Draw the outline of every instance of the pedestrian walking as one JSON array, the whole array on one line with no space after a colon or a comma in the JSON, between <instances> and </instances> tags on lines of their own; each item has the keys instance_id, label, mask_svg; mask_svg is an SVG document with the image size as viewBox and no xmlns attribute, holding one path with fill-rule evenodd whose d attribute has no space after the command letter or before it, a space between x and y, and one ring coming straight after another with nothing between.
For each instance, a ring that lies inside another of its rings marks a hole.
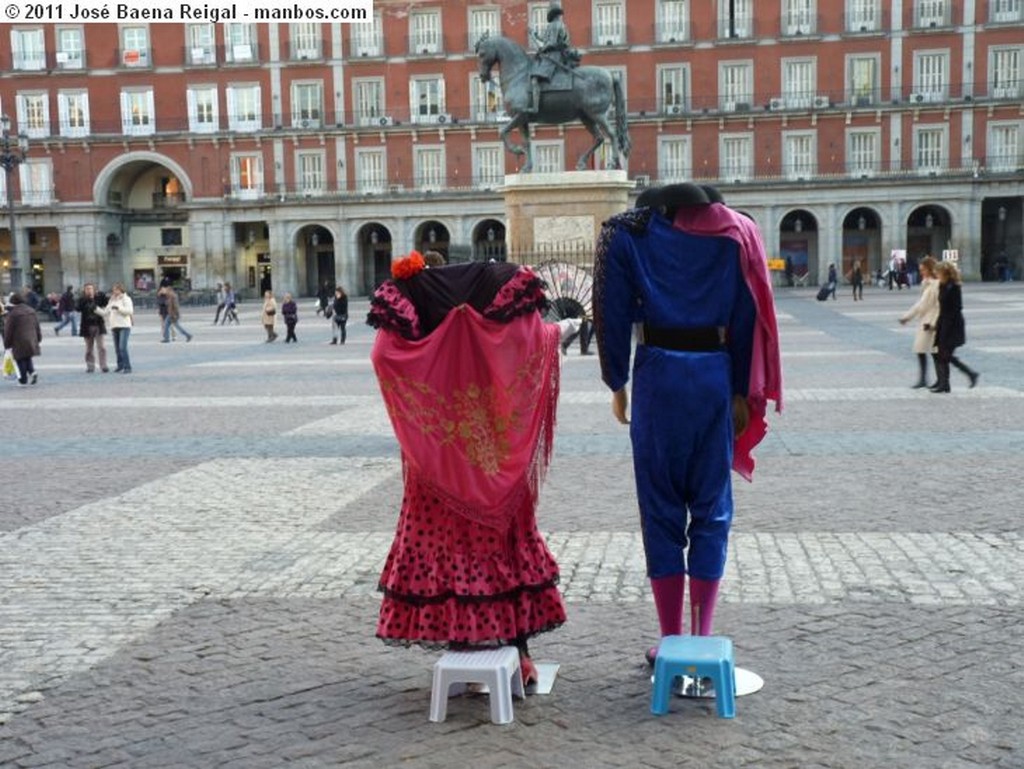
<instances>
[{"instance_id":1,"label":"pedestrian walking","mask_svg":"<svg viewBox=\"0 0 1024 769\"><path fill-rule=\"evenodd\" d=\"M921 278L921 295L917 302L898 319L902 325L915 318L919 320L919 325L914 338L912 349L918 358L919 378L912 388L917 389L927 387L927 357L933 355L937 380L939 366L935 348L936 326L939 314L939 286L935 272L935 258L926 255L918 265Z\"/></svg>"},{"instance_id":2,"label":"pedestrian walking","mask_svg":"<svg viewBox=\"0 0 1024 769\"><path fill-rule=\"evenodd\" d=\"M78 336L78 327L76 311L76 302L72 286L67 286L66 290L60 297L58 301L58 312L61 318L61 322L55 326L54 330L55 334L59 336L60 331L69 324L72 326L72 336Z\"/></svg>"},{"instance_id":3,"label":"pedestrian walking","mask_svg":"<svg viewBox=\"0 0 1024 769\"><path fill-rule=\"evenodd\" d=\"M965 364L955 354L955 350L966 343L965 320L962 311L962 300L961 279L959 271L953 263L948 261L940 261L936 267L939 285L938 292L939 316L937 322L935 338L937 350L938 370L938 380L930 391L936 393L947 393L951 392L950 381L950 365L954 366L969 378L969 388L975 387L980 374Z\"/></svg>"},{"instance_id":4,"label":"pedestrian walking","mask_svg":"<svg viewBox=\"0 0 1024 769\"><path fill-rule=\"evenodd\" d=\"M318 298L316 315L322 314L326 317L328 307L332 299L332 291L330 281L325 281L318 291L317 298Z\"/></svg>"},{"instance_id":5,"label":"pedestrian walking","mask_svg":"<svg viewBox=\"0 0 1024 769\"><path fill-rule=\"evenodd\" d=\"M217 283L216 298L217 306L213 325L217 325L220 318L221 312L226 310L226 291L224 285L221 283Z\"/></svg>"},{"instance_id":6,"label":"pedestrian walking","mask_svg":"<svg viewBox=\"0 0 1024 769\"><path fill-rule=\"evenodd\" d=\"M18 370L18 382L19 386L35 385L39 379L33 364L33 358L41 354L40 345L43 338L37 312L27 305L23 296L19 292L10 297L10 306L6 314L3 335L4 348L11 351Z\"/></svg>"},{"instance_id":7,"label":"pedestrian walking","mask_svg":"<svg viewBox=\"0 0 1024 769\"><path fill-rule=\"evenodd\" d=\"M274 329L277 311L277 304L275 299L271 290L267 289L264 293L264 297L262 311L262 324L266 331L267 337L265 341L268 343L275 341L278 336Z\"/></svg>"},{"instance_id":8,"label":"pedestrian walking","mask_svg":"<svg viewBox=\"0 0 1024 769\"><path fill-rule=\"evenodd\" d=\"M837 271L835 263L830 263L828 270L827 285L830 294L834 301L837 299Z\"/></svg>"},{"instance_id":9,"label":"pedestrian walking","mask_svg":"<svg viewBox=\"0 0 1024 769\"><path fill-rule=\"evenodd\" d=\"M124 285L118 281L112 286L111 296L103 312L112 333L117 362L115 373L130 374L132 370L128 348L128 343L133 324L134 307L132 298L126 293Z\"/></svg>"},{"instance_id":10,"label":"pedestrian walking","mask_svg":"<svg viewBox=\"0 0 1024 769\"><path fill-rule=\"evenodd\" d=\"M158 293L164 295L164 305L162 310L163 328L163 335L162 342L168 344L171 340L171 332L172 328L186 337L186 342L191 342L193 337L180 323L180 306L176 291L173 287L168 285L161 288Z\"/></svg>"},{"instance_id":11,"label":"pedestrian walking","mask_svg":"<svg viewBox=\"0 0 1024 769\"><path fill-rule=\"evenodd\" d=\"M285 343L293 342L297 342L297 338L294 331L298 321L298 307L291 293L286 292L283 298L283 302L281 308L282 315L286 328L286 336Z\"/></svg>"},{"instance_id":12,"label":"pedestrian walking","mask_svg":"<svg viewBox=\"0 0 1024 769\"><path fill-rule=\"evenodd\" d=\"M346 331L348 316L348 297L343 287L339 285L335 288L335 292L332 304L328 310L331 315L333 334L331 344L345 344L347 335Z\"/></svg>"},{"instance_id":13,"label":"pedestrian walking","mask_svg":"<svg viewBox=\"0 0 1024 769\"><path fill-rule=\"evenodd\" d=\"M853 297L854 301L858 301L863 300L863 294L864 276L860 260L855 260L852 271L851 278Z\"/></svg>"},{"instance_id":14,"label":"pedestrian walking","mask_svg":"<svg viewBox=\"0 0 1024 769\"><path fill-rule=\"evenodd\" d=\"M236 295L230 283L226 282L224 285L225 301L224 317L221 321L221 325L233 320L236 325L240 325L236 307L237 302Z\"/></svg>"},{"instance_id":15,"label":"pedestrian walking","mask_svg":"<svg viewBox=\"0 0 1024 769\"><path fill-rule=\"evenodd\" d=\"M86 373L94 373L97 361L102 372L108 373L107 358L104 337L106 333L106 327L103 315L100 311L105 304L104 297L97 294L94 283L86 283L83 287L82 293L77 304L77 308L80 319L80 334L85 342L85 353Z\"/></svg>"}]
</instances>

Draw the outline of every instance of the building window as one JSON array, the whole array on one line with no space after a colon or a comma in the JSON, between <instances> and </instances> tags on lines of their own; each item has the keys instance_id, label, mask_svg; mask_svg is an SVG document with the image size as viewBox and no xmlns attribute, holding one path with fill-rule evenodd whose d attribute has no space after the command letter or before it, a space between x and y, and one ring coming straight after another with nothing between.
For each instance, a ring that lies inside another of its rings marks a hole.
<instances>
[{"instance_id":1,"label":"building window","mask_svg":"<svg viewBox=\"0 0 1024 769\"><path fill-rule=\"evenodd\" d=\"M426 78L415 78L410 81L410 105L411 119L413 123L433 123L444 122L449 118L445 112L445 91L443 78L435 76Z\"/></svg>"},{"instance_id":2,"label":"building window","mask_svg":"<svg viewBox=\"0 0 1024 769\"><path fill-rule=\"evenodd\" d=\"M383 43L382 22L380 14L375 13L371 24L352 24L350 41L353 57L378 57L383 56Z\"/></svg>"},{"instance_id":3,"label":"building window","mask_svg":"<svg viewBox=\"0 0 1024 769\"><path fill-rule=\"evenodd\" d=\"M411 12L410 17L410 54L418 54L422 55L437 54L442 51L441 16L440 10Z\"/></svg>"},{"instance_id":4,"label":"building window","mask_svg":"<svg viewBox=\"0 0 1024 769\"><path fill-rule=\"evenodd\" d=\"M989 135L987 145L986 165L989 171L1003 172L1007 171L1014 172L1024 167L1024 142L1022 142L1022 127L1020 123L991 123L988 128Z\"/></svg>"},{"instance_id":5,"label":"building window","mask_svg":"<svg viewBox=\"0 0 1024 769\"><path fill-rule=\"evenodd\" d=\"M744 181L752 178L753 168L753 138L749 135L733 135L720 136L720 178L725 181Z\"/></svg>"},{"instance_id":6,"label":"building window","mask_svg":"<svg viewBox=\"0 0 1024 769\"><path fill-rule=\"evenodd\" d=\"M50 135L49 100L47 92L18 92L17 97L17 120L19 131L24 133L30 138L44 138Z\"/></svg>"},{"instance_id":7,"label":"building window","mask_svg":"<svg viewBox=\"0 0 1024 769\"><path fill-rule=\"evenodd\" d=\"M560 140L546 140L542 141L535 141L533 145L534 171L540 173L561 173L565 170L564 153L564 142Z\"/></svg>"},{"instance_id":8,"label":"building window","mask_svg":"<svg viewBox=\"0 0 1024 769\"><path fill-rule=\"evenodd\" d=\"M469 11L468 32L468 49L473 50L480 39L485 36L492 37L501 35L500 9L494 7L471 7Z\"/></svg>"},{"instance_id":9,"label":"building window","mask_svg":"<svg viewBox=\"0 0 1024 769\"><path fill-rule=\"evenodd\" d=\"M673 115L681 114L688 109L688 91L687 86L688 74L686 66L666 66L657 68L659 103L658 108L661 113Z\"/></svg>"},{"instance_id":10,"label":"building window","mask_svg":"<svg viewBox=\"0 0 1024 769\"><path fill-rule=\"evenodd\" d=\"M298 190L303 196L311 196L323 194L326 189L325 166L325 157L323 151L301 151L296 153L296 171Z\"/></svg>"},{"instance_id":11,"label":"building window","mask_svg":"<svg viewBox=\"0 0 1024 769\"><path fill-rule=\"evenodd\" d=\"M814 0L783 0L783 34L788 36L807 35L816 32L816 20Z\"/></svg>"},{"instance_id":12,"label":"building window","mask_svg":"<svg viewBox=\"0 0 1024 769\"><path fill-rule=\"evenodd\" d=\"M788 132L783 135L783 175L789 180L810 179L816 174L816 137L814 132Z\"/></svg>"},{"instance_id":13,"label":"building window","mask_svg":"<svg viewBox=\"0 0 1024 769\"><path fill-rule=\"evenodd\" d=\"M752 0L718 0L718 37L723 39L734 38L747 38L753 35L753 17Z\"/></svg>"},{"instance_id":14,"label":"building window","mask_svg":"<svg viewBox=\"0 0 1024 769\"><path fill-rule=\"evenodd\" d=\"M50 205L53 201L53 172L51 159L27 159L19 168L19 176L21 188L21 201L23 205L30 206Z\"/></svg>"},{"instance_id":15,"label":"building window","mask_svg":"<svg viewBox=\"0 0 1024 769\"><path fill-rule=\"evenodd\" d=\"M121 58L121 64L126 67L150 67L149 32L148 27L140 26L132 27L122 27L121 32L121 41L122 45Z\"/></svg>"},{"instance_id":16,"label":"building window","mask_svg":"<svg viewBox=\"0 0 1024 769\"><path fill-rule=\"evenodd\" d=\"M916 0L915 14L916 18L915 26L923 28L946 26L950 23L950 3L946 0Z\"/></svg>"},{"instance_id":17,"label":"building window","mask_svg":"<svg viewBox=\"0 0 1024 769\"><path fill-rule=\"evenodd\" d=\"M474 186L484 188L493 188L504 184L505 168L505 151L503 145L499 143L493 144L474 144L473 149L473 180Z\"/></svg>"},{"instance_id":18,"label":"building window","mask_svg":"<svg viewBox=\"0 0 1024 769\"><path fill-rule=\"evenodd\" d=\"M816 89L815 64L814 59L784 59L782 63L782 83L784 104L787 108L802 109L808 109L813 106Z\"/></svg>"},{"instance_id":19,"label":"building window","mask_svg":"<svg viewBox=\"0 0 1024 769\"><path fill-rule=\"evenodd\" d=\"M187 106L189 118L189 130L198 133L209 133L219 131L218 96L217 87L213 85L192 86L187 89Z\"/></svg>"},{"instance_id":20,"label":"building window","mask_svg":"<svg viewBox=\"0 0 1024 769\"><path fill-rule=\"evenodd\" d=\"M387 187L387 172L385 151L381 149L356 149L355 153L356 171L356 177L355 182L357 191L365 193L377 193L384 192Z\"/></svg>"},{"instance_id":21,"label":"building window","mask_svg":"<svg viewBox=\"0 0 1024 769\"><path fill-rule=\"evenodd\" d=\"M530 3L528 10L529 16L529 29L528 42L531 50L538 50L539 44L536 35L538 35L545 29L547 22L548 3Z\"/></svg>"},{"instance_id":22,"label":"building window","mask_svg":"<svg viewBox=\"0 0 1024 769\"><path fill-rule=\"evenodd\" d=\"M61 90L58 94L58 117L60 125L60 132L61 136L76 137L87 136L90 132L90 125L88 92L84 90L66 91Z\"/></svg>"},{"instance_id":23,"label":"building window","mask_svg":"<svg viewBox=\"0 0 1024 769\"><path fill-rule=\"evenodd\" d=\"M691 141L689 136L677 136L675 137L662 137L658 144L658 181L664 183L687 181L691 179L693 174L692 164Z\"/></svg>"},{"instance_id":24,"label":"building window","mask_svg":"<svg viewBox=\"0 0 1024 769\"><path fill-rule=\"evenodd\" d=\"M240 153L231 156L231 177L232 193L235 197L245 199L255 199L262 196L264 187L263 168L263 159L260 154L252 153Z\"/></svg>"},{"instance_id":25,"label":"building window","mask_svg":"<svg viewBox=\"0 0 1024 769\"><path fill-rule=\"evenodd\" d=\"M876 129L866 130L858 129L848 131L847 136L846 168L849 175L858 178L872 177L880 167L880 132Z\"/></svg>"},{"instance_id":26,"label":"building window","mask_svg":"<svg viewBox=\"0 0 1024 769\"><path fill-rule=\"evenodd\" d=\"M914 153L916 170L923 173L936 173L946 168L946 132L944 127L939 126L916 127L914 134Z\"/></svg>"},{"instance_id":27,"label":"building window","mask_svg":"<svg viewBox=\"0 0 1024 769\"><path fill-rule=\"evenodd\" d=\"M256 30L252 24L242 23L227 23L225 27L225 61L231 63L245 63L257 61L258 57Z\"/></svg>"},{"instance_id":28,"label":"building window","mask_svg":"<svg viewBox=\"0 0 1024 769\"><path fill-rule=\"evenodd\" d=\"M46 69L46 56L43 29L11 29L11 47L14 70L37 71Z\"/></svg>"},{"instance_id":29,"label":"building window","mask_svg":"<svg viewBox=\"0 0 1024 769\"><path fill-rule=\"evenodd\" d=\"M212 23L186 24L186 53L188 63L194 65L211 65L216 63L215 28Z\"/></svg>"},{"instance_id":30,"label":"building window","mask_svg":"<svg viewBox=\"0 0 1024 769\"><path fill-rule=\"evenodd\" d=\"M850 56L847 61L847 87L848 101L855 106L867 106L879 102L879 71L880 65L877 56Z\"/></svg>"},{"instance_id":31,"label":"building window","mask_svg":"<svg viewBox=\"0 0 1024 769\"><path fill-rule=\"evenodd\" d=\"M57 47L56 56L56 64L58 69L81 69L84 65L84 34L82 28L58 28L56 34Z\"/></svg>"},{"instance_id":32,"label":"building window","mask_svg":"<svg viewBox=\"0 0 1024 769\"><path fill-rule=\"evenodd\" d=\"M320 24L303 22L290 24L290 31L291 56L293 60L306 60L319 59L321 55L321 34Z\"/></svg>"},{"instance_id":33,"label":"building window","mask_svg":"<svg viewBox=\"0 0 1024 769\"><path fill-rule=\"evenodd\" d=\"M672 43L681 42L689 38L688 27L688 10L686 0L659 0L657 8L657 23L656 30L658 43Z\"/></svg>"},{"instance_id":34,"label":"building window","mask_svg":"<svg viewBox=\"0 0 1024 769\"><path fill-rule=\"evenodd\" d=\"M161 236L161 247L179 246L183 245L182 228L161 228L160 232Z\"/></svg>"},{"instance_id":35,"label":"building window","mask_svg":"<svg viewBox=\"0 0 1024 769\"><path fill-rule=\"evenodd\" d=\"M1002 99L1016 99L1021 97L1024 92L1021 68L1021 48L993 48L990 52L990 92L993 98Z\"/></svg>"},{"instance_id":36,"label":"building window","mask_svg":"<svg viewBox=\"0 0 1024 769\"><path fill-rule=\"evenodd\" d=\"M875 31L880 28L880 15L879 0L847 0L847 15L846 30L852 32L862 32Z\"/></svg>"},{"instance_id":37,"label":"building window","mask_svg":"<svg viewBox=\"0 0 1024 769\"><path fill-rule=\"evenodd\" d=\"M740 111L749 110L752 99L752 92L753 64L748 62L722 62L719 66L719 77L720 107L723 111Z\"/></svg>"},{"instance_id":38,"label":"building window","mask_svg":"<svg viewBox=\"0 0 1024 769\"><path fill-rule=\"evenodd\" d=\"M914 86L911 98L911 103L932 102L941 102L947 98L948 71L948 54L944 52L916 52L915 57L915 63Z\"/></svg>"},{"instance_id":39,"label":"building window","mask_svg":"<svg viewBox=\"0 0 1024 769\"><path fill-rule=\"evenodd\" d=\"M261 89L259 85L233 85L227 87L228 129L235 131L256 131L262 129L262 114Z\"/></svg>"},{"instance_id":40,"label":"building window","mask_svg":"<svg viewBox=\"0 0 1024 769\"><path fill-rule=\"evenodd\" d=\"M990 0L990 18L993 23L1011 23L1024 21L1024 1L1020 0Z\"/></svg>"},{"instance_id":41,"label":"building window","mask_svg":"<svg viewBox=\"0 0 1024 769\"><path fill-rule=\"evenodd\" d=\"M292 126L299 128L319 127L322 123L323 95L322 82L297 82L292 84L291 94L292 104Z\"/></svg>"},{"instance_id":42,"label":"building window","mask_svg":"<svg viewBox=\"0 0 1024 769\"><path fill-rule=\"evenodd\" d=\"M154 91L150 89L123 89L121 95L122 130L125 135L152 135L155 131L155 118Z\"/></svg>"},{"instance_id":43,"label":"building window","mask_svg":"<svg viewBox=\"0 0 1024 769\"><path fill-rule=\"evenodd\" d=\"M593 9L594 29L593 44L598 46L621 45L625 44L624 9L620 2L596 2Z\"/></svg>"},{"instance_id":44,"label":"building window","mask_svg":"<svg viewBox=\"0 0 1024 769\"><path fill-rule=\"evenodd\" d=\"M414 183L416 188L420 190L442 190L445 185L445 160L443 148L439 147L428 147L416 146L413 152L414 174Z\"/></svg>"},{"instance_id":45,"label":"building window","mask_svg":"<svg viewBox=\"0 0 1024 769\"><path fill-rule=\"evenodd\" d=\"M353 80L354 92L354 108L357 125L390 125L390 117L386 116L384 109L384 79L373 79L371 80Z\"/></svg>"},{"instance_id":46,"label":"building window","mask_svg":"<svg viewBox=\"0 0 1024 769\"><path fill-rule=\"evenodd\" d=\"M497 122L507 120L508 116L505 111L503 97L500 84L500 80L497 74L492 74L491 79L486 82L481 81L478 75L474 73L470 77L469 87L473 119L478 122Z\"/></svg>"}]
</instances>

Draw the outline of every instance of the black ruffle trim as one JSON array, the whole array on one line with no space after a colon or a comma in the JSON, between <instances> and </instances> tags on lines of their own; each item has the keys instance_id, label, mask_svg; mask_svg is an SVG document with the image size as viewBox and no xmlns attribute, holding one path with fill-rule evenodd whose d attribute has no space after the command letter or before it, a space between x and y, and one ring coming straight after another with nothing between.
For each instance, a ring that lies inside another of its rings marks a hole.
<instances>
[{"instance_id":1,"label":"black ruffle trim","mask_svg":"<svg viewBox=\"0 0 1024 769\"><path fill-rule=\"evenodd\" d=\"M562 626L564 622L558 621L549 623L540 628L515 638L507 638L499 637L486 642L476 642L471 644L457 641L442 641L422 639L400 639L377 636L386 646L405 648L417 646L429 651L441 651L445 650L458 651L483 650L505 646L516 646L543 633L550 632Z\"/></svg>"},{"instance_id":2,"label":"black ruffle trim","mask_svg":"<svg viewBox=\"0 0 1024 769\"><path fill-rule=\"evenodd\" d=\"M391 302L377 294L371 301L371 307L366 320L367 325L377 329L384 329L396 332L405 339L414 340L412 319L397 312Z\"/></svg>"},{"instance_id":3,"label":"black ruffle trim","mask_svg":"<svg viewBox=\"0 0 1024 769\"><path fill-rule=\"evenodd\" d=\"M378 583L378 591L390 598L397 601L414 606L422 606L440 604L453 599L462 604L475 604L513 600L525 593L539 593L557 586L560 578L557 577L537 585L524 585L508 591L484 595L461 595L451 591L433 596L422 596L399 593L388 589L382 584Z\"/></svg>"},{"instance_id":4,"label":"black ruffle trim","mask_svg":"<svg viewBox=\"0 0 1024 769\"><path fill-rule=\"evenodd\" d=\"M550 303L544 292L548 285L538 276L534 275L521 287L514 291L511 300L485 312L484 316L491 320L504 323L509 322L515 318L537 312L543 316L548 310Z\"/></svg>"}]
</instances>

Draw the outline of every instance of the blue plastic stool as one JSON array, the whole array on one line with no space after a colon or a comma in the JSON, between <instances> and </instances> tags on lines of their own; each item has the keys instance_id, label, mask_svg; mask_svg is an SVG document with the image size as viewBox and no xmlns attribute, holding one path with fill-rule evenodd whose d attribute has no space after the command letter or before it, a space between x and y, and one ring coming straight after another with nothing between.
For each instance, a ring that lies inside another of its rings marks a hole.
<instances>
[{"instance_id":1,"label":"blue plastic stool","mask_svg":"<svg viewBox=\"0 0 1024 769\"><path fill-rule=\"evenodd\" d=\"M664 636L660 643L654 667L654 679L651 708L652 715L663 715L668 713L673 681L676 677L687 676L695 678L708 677L714 682L717 715L723 718L735 718L735 673L732 640L726 636Z\"/></svg>"}]
</instances>

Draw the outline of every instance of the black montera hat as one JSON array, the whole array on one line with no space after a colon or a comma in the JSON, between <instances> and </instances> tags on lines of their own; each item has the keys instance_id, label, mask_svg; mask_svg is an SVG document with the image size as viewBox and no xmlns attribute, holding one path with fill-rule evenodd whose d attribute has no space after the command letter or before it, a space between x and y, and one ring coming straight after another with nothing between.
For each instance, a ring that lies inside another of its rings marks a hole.
<instances>
[{"instance_id":1,"label":"black montera hat","mask_svg":"<svg viewBox=\"0 0 1024 769\"><path fill-rule=\"evenodd\" d=\"M563 15L563 10L559 4L552 2L549 7L547 15L547 21L549 22L553 21L557 17Z\"/></svg>"}]
</instances>

